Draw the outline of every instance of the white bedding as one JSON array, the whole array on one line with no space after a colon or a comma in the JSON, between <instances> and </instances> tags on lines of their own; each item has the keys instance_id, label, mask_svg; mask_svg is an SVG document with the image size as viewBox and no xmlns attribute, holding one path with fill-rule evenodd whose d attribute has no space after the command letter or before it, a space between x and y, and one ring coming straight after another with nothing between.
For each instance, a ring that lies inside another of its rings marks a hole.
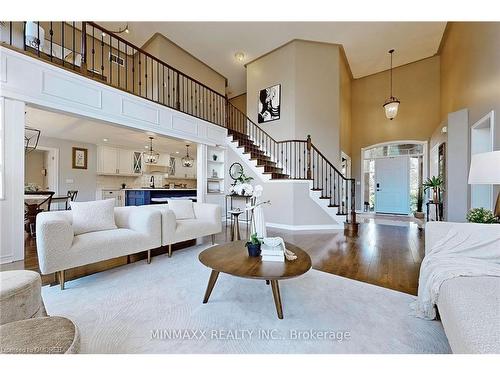
<instances>
[{"instance_id":1,"label":"white bedding","mask_svg":"<svg viewBox=\"0 0 500 375\"><path fill-rule=\"evenodd\" d=\"M415 315L420 318L432 320L437 316L435 306L438 299L440 289L443 282L449 279L461 276L495 276L500 277L500 225L493 224L485 225L464 225L452 226L450 230L427 251L420 270L418 294L417 300L412 305Z\"/></svg>"}]
</instances>

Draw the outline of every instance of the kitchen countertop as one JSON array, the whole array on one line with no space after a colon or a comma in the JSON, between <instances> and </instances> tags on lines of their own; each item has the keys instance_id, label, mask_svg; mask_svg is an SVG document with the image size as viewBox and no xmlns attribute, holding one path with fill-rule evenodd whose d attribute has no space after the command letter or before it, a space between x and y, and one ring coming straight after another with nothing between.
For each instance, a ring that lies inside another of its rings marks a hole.
<instances>
[{"instance_id":1,"label":"kitchen countertop","mask_svg":"<svg viewBox=\"0 0 500 375\"><path fill-rule=\"evenodd\" d=\"M152 190L156 191L160 190L171 191L195 191L198 189L194 188L172 188L174 189L166 188L126 188L120 190Z\"/></svg>"}]
</instances>

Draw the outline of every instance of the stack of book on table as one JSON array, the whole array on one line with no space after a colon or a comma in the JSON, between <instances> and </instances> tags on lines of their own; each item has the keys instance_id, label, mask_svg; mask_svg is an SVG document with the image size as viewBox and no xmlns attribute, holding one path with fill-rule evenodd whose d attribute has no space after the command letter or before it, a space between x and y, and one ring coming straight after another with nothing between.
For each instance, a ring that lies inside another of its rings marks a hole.
<instances>
[{"instance_id":1,"label":"stack of book on table","mask_svg":"<svg viewBox=\"0 0 500 375\"><path fill-rule=\"evenodd\" d=\"M282 245L275 246L273 247L267 245L263 243L261 246L261 251L262 261L279 262L283 262L285 261L284 256L284 249Z\"/></svg>"}]
</instances>

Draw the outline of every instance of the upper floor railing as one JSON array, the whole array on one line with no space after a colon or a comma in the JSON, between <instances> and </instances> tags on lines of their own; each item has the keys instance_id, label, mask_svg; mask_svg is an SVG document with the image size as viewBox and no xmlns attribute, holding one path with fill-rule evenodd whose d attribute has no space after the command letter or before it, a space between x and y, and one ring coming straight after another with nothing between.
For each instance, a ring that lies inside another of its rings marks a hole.
<instances>
[{"instance_id":1,"label":"upper floor railing","mask_svg":"<svg viewBox=\"0 0 500 375\"><path fill-rule=\"evenodd\" d=\"M0 27L0 42L21 49L37 57L71 70L100 82L221 126L226 126L226 96L214 90L195 79L185 74L154 56L93 22L1 22Z\"/></svg>"}]
</instances>

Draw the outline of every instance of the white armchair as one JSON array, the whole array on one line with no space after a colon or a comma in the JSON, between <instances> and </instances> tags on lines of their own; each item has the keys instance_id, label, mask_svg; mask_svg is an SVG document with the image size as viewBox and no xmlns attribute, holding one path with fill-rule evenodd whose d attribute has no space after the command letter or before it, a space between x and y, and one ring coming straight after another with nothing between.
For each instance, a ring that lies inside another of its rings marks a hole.
<instances>
[{"instance_id":1,"label":"white armchair","mask_svg":"<svg viewBox=\"0 0 500 375\"><path fill-rule=\"evenodd\" d=\"M72 211L43 212L37 216L37 249L40 269L43 275L58 272L59 279L62 290L64 286L64 270L71 268L106 260L143 251L148 251L148 263L150 259L150 250L161 246L161 216L159 212L140 207L117 207L114 212L115 216L116 229L92 232L75 235L72 226Z\"/></svg>"},{"instance_id":2,"label":"white armchair","mask_svg":"<svg viewBox=\"0 0 500 375\"><path fill-rule=\"evenodd\" d=\"M169 209L168 204L153 205L147 206L161 212L162 217L161 242L162 246L169 246L168 255L171 256L172 252L172 245L176 243L210 235L212 236L212 244L214 241L214 235L222 231L221 209L219 205L206 203L193 203L193 207L195 215L195 219L177 219L173 211Z\"/></svg>"}]
</instances>

